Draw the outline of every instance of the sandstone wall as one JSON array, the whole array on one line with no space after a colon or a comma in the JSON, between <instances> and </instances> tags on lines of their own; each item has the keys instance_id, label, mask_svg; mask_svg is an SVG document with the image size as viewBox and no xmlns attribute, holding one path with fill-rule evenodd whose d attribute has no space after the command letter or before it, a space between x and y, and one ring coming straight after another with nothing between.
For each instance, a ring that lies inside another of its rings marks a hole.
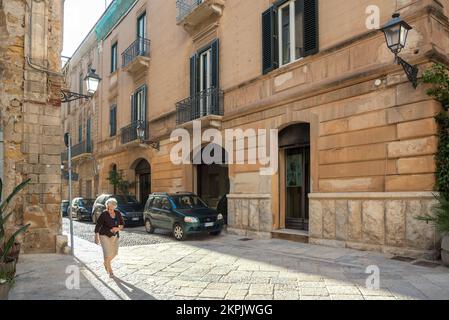
<instances>
[{"instance_id":1,"label":"sandstone wall","mask_svg":"<svg viewBox=\"0 0 449 320\"><path fill-rule=\"evenodd\" d=\"M24 180L30 178L32 183L16 199L13 206L15 220L10 225L11 231L17 225L32 223L29 232L24 236L24 252L56 252L56 237L61 231L61 221L59 213L61 176L60 171L60 157L62 133L60 122L60 95L61 77L57 74L60 70L60 53L62 45L62 1L50 0L32 3L32 7L27 7L24 1L0 1L0 82L2 89L0 95L1 125L3 129L5 154L4 163L4 194L11 192L14 186ZM43 72L43 68L51 72Z\"/></svg>"}]
</instances>

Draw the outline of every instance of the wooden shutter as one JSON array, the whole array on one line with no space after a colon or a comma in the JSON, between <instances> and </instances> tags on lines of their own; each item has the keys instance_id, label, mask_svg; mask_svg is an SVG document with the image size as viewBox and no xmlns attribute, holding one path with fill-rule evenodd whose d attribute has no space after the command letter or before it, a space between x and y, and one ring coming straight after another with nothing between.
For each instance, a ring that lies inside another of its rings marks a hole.
<instances>
[{"instance_id":1,"label":"wooden shutter","mask_svg":"<svg viewBox=\"0 0 449 320\"><path fill-rule=\"evenodd\" d=\"M131 121L132 123L136 121L137 119L136 101L136 99L135 94L132 94L131 97Z\"/></svg>"},{"instance_id":2,"label":"wooden shutter","mask_svg":"<svg viewBox=\"0 0 449 320\"><path fill-rule=\"evenodd\" d=\"M141 95L142 95L141 102L142 100L141 111L141 116L142 118L138 120L146 121L147 109L147 87L145 84L142 88Z\"/></svg>"},{"instance_id":3,"label":"wooden shutter","mask_svg":"<svg viewBox=\"0 0 449 320\"><path fill-rule=\"evenodd\" d=\"M277 68L278 68L278 42L277 44L276 11L275 6L273 6L262 14L262 64L263 74L265 74Z\"/></svg>"},{"instance_id":4,"label":"wooden shutter","mask_svg":"<svg viewBox=\"0 0 449 320\"><path fill-rule=\"evenodd\" d=\"M304 56L313 55L319 51L319 34L318 11L318 0L304 0Z\"/></svg>"},{"instance_id":5,"label":"wooden shutter","mask_svg":"<svg viewBox=\"0 0 449 320\"><path fill-rule=\"evenodd\" d=\"M195 54L190 58L190 96L193 98L198 91L198 67L197 69L198 61L198 56L199 55Z\"/></svg>"},{"instance_id":6,"label":"wooden shutter","mask_svg":"<svg viewBox=\"0 0 449 320\"><path fill-rule=\"evenodd\" d=\"M116 109L117 111L115 104L110 110L110 135L111 137L116 135Z\"/></svg>"},{"instance_id":7,"label":"wooden shutter","mask_svg":"<svg viewBox=\"0 0 449 320\"><path fill-rule=\"evenodd\" d=\"M211 87L219 89L219 39L216 39L211 45L211 61L212 63L211 69L212 76L211 83Z\"/></svg>"}]
</instances>

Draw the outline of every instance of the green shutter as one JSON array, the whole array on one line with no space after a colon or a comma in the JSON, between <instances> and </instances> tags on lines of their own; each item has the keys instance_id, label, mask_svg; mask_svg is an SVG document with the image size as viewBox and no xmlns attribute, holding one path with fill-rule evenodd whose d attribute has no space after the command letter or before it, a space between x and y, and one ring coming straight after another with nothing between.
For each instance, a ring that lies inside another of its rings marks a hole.
<instances>
[{"instance_id":1,"label":"green shutter","mask_svg":"<svg viewBox=\"0 0 449 320\"><path fill-rule=\"evenodd\" d=\"M315 54L319 51L319 32L318 9L318 0L304 0L304 56L307 56Z\"/></svg>"},{"instance_id":2,"label":"green shutter","mask_svg":"<svg viewBox=\"0 0 449 320\"><path fill-rule=\"evenodd\" d=\"M219 39L216 39L211 45L211 58L212 64L211 68L212 68L211 72L212 74L211 85L214 89L215 88L219 89Z\"/></svg>"},{"instance_id":3,"label":"green shutter","mask_svg":"<svg viewBox=\"0 0 449 320\"><path fill-rule=\"evenodd\" d=\"M277 27L276 20L277 22L276 11L275 6L272 6L262 14L262 68L263 74L266 74L274 69L278 68L278 48L277 31Z\"/></svg>"},{"instance_id":4,"label":"green shutter","mask_svg":"<svg viewBox=\"0 0 449 320\"><path fill-rule=\"evenodd\" d=\"M190 57L190 96L193 97L198 91L198 72L197 68L198 64L198 56L199 55L195 54Z\"/></svg>"}]
</instances>

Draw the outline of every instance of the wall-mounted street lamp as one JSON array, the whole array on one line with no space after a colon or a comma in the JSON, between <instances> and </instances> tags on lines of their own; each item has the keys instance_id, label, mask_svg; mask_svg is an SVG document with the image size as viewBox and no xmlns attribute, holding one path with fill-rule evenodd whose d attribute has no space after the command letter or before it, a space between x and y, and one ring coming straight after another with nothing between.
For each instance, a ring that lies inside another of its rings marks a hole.
<instances>
[{"instance_id":1,"label":"wall-mounted street lamp","mask_svg":"<svg viewBox=\"0 0 449 320\"><path fill-rule=\"evenodd\" d=\"M141 144L147 145L154 149L158 151L160 150L160 144L161 143L157 142L146 140L146 125L142 120L137 126L136 130L137 134L137 136L139 139Z\"/></svg>"},{"instance_id":2,"label":"wall-mounted street lamp","mask_svg":"<svg viewBox=\"0 0 449 320\"><path fill-rule=\"evenodd\" d=\"M408 33L412 28L409 24L402 20L399 13L395 13L390 21L381 28L381 29L385 36L387 45L392 52L395 56L395 62L402 66L409 80L413 85L416 90L418 83L418 70L417 66L412 66L397 55L405 48L407 40Z\"/></svg>"},{"instance_id":3,"label":"wall-mounted street lamp","mask_svg":"<svg viewBox=\"0 0 449 320\"><path fill-rule=\"evenodd\" d=\"M99 83L102 79L95 73L95 69L90 69L90 70L84 80L86 84L88 95L86 95L66 90L61 90L61 103L65 103L81 99L90 99L95 94L98 89Z\"/></svg>"}]
</instances>

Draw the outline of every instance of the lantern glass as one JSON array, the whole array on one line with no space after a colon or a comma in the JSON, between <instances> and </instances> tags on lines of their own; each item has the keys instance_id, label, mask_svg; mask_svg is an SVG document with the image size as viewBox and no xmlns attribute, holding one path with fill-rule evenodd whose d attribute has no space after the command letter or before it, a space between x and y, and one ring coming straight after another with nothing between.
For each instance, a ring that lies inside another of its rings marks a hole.
<instances>
[{"instance_id":1,"label":"lantern glass","mask_svg":"<svg viewBox=\"0 0 449 320\"><path fill-rule=\"evenodd\" d=\"M412 29L407 23L400 18L399 14L394 14L392 20L387 23L382 29L383 33L384 32L388 48L395 54L398 54L404 47L405 49L408 33L408 31Z\"/></svg>"},{"instance_id":2,"label":"lantern glass","mask_svg":"<svg viewBox=\"0 0 449 320\"><path fill-rule=\"evenodd\" d=\"M387 43L387 46L393 51L395 51L399 49L400 43L400 37L401 33L400 30L401 29L399 25L396 25L384 31Z\"/></svg>"},{"instance_id":3,"label":"lantern glass","mask_svg":"<svg viewBox=\"0 0 449 320\"><path fill-rule=\"evenodd\" d=\"M142 142L145 138L145 129L143 125L141 124L140 123L137 127L137 135L138 137Z\"/></svg>"},{"instance_id":4,"label":"lantern glass","mask_svg":"<svg viewBox=\"0 0 449 320\"><path fill-rule=\"evenodd\" d=\"M84 81L85 79L87 90L87 92L92 95L95 94L98 89L99 83L101 79L97 74L96 74L94 69L91 69L88 74L85 78Z\"/></svg>"}]
</instances>

